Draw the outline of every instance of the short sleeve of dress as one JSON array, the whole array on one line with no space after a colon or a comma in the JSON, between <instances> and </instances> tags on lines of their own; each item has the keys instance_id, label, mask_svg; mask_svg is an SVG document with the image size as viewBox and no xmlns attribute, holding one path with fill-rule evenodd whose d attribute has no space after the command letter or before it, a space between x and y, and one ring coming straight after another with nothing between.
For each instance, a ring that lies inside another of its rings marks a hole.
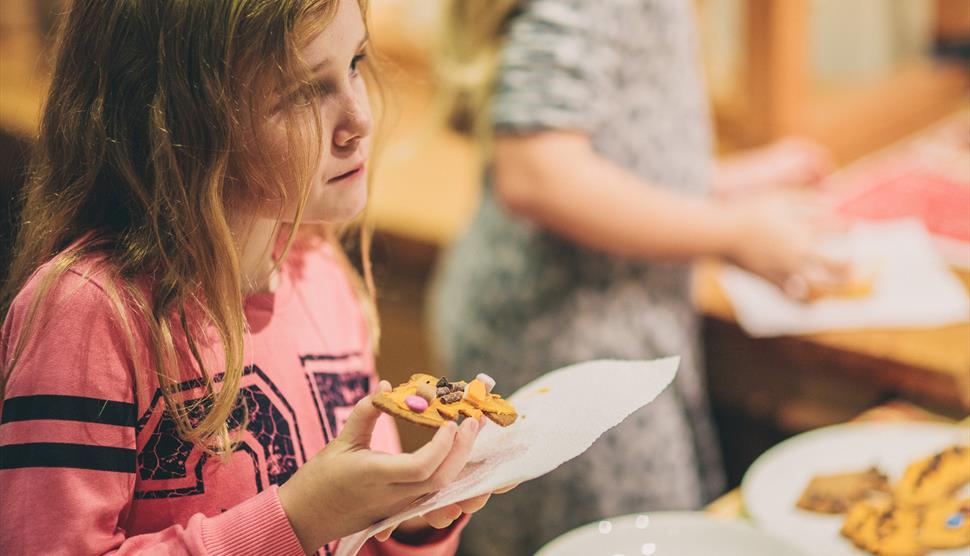
<instances>
[{"instance_id":1,"label":"short sleeve of dress","mask_svg":"<svg viewBox=\"0 0 970 556\"><path fill-rule=\"evenodd\" d=\"M533 0L525 2L521 13L516 15L510 23L502 49L491 106L492 124L497 133L525 133L548 129L565 129L592 131L600 120L604 105L612 97L608 92L615 58L608 32L610 14L598 7L600 3L587 0Z\"/></svg>"}]
</instances>

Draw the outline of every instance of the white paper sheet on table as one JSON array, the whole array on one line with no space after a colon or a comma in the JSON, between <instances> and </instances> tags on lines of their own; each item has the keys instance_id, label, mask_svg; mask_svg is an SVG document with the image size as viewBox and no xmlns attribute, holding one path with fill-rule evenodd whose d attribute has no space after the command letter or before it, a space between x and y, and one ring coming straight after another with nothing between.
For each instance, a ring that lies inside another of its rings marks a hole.
<instances>
[{"instance_id":1,"label":"white paper sheet on table","mask_svg":"<svg viewBox=\"0 0 970 556\"><path fill-rule=\"evenodd\" d=\"M390 526L434 509L544 475L588 449L598 437L638 409L648 404L673 381L679 362L678 356L651 361L630 361L602 360L578 364L547 373L519 390L508 398L521 417L510 427L487 426L480 433L466 467L449 487L410 508L342 541L336 552L337 556L354 555L370 536Z\"/></svg>"},{"instance_id":2,"label":"white paper sheet on table","mask_svg":"<svg viewBox=\"0 0 970 556\"><path fill-rule=\"evenodd\" d=\"M736 267L729 267L722 273L721 282L735 310L739 324L750 336L759 337L812 333L833 330L899 327L926 327L950 325L970 320L970 304L965 288L933 247L932 240L919 221L902 220L882 223L860 223L844 236L831 241L832 249L856 262L874 265L876 274L872 295L857 299L825 299L809 304L802 304L790 299L769 282Z\"/></svg>"}]
</instances>

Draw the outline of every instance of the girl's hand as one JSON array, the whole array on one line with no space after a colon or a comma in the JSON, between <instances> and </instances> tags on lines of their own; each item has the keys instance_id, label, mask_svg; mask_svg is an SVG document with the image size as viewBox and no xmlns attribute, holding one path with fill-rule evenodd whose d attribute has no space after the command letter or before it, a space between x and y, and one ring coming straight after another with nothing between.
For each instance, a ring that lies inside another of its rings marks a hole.
<instances>
[{"instance_id":1,"label":"girl's hand","mask_svg":"<svg viewBox=\"0 0 970 556\"><path fill-rule=\"evenodd\" d=\"M374 537L381 542L385 541L395 532L399 533L405 541L417 540L426 535L432 529L445 529L464 514L472 514L484 507L492 494L501 494L512 490L517 484L499 489L498 490L437 509L417 517L408 520L380 532Z\"/></svg>"},{"instance_id":2,"label":"girl's hand","mask_svg":"<svg viewBox=\"0 0 970 556\"><path fill-rule=\"evenodd\" d=\"M768 145L727 159L718 164L715 174L713 189L718 194L731 195L781 187L802 186L816 183L829 174L835 167L830 153L825 147L809 139L798 137L786 137Z\"/></svg>"},{"instance_id":3,"label":"girl's hand","mask_svg":"<svg viewBox=\"0 0 970 556\"><path fill-rule=\"evenodd\" d=\"M790 195L783 196L778 194L729 205L735 216L734 232L730 238L727 256L734 263L774 283L793 299L804 300L808 293L808 284L821 283L833 285L844 284L851 276L851 265L846 261L833 258L821 252L819 243L820 235L838 226L838 222L824 221L811 205Z\"/></svg>"},{"instance_id":4,"label":"girl's hand","mask_svg":"<svg viewBox=\"0 0 970 556\"><path fill-rule=\"evenodd\" d=\"M443 488L453 481L465 464L478 433L480 422L469 418L459 427L452 422L441 427L427 444L411 454L390 454L369 450L373 428L381 414L372 404L372 396L368 396L357 404L338 436L294 474L279 490L280 501L304 550L310 554L328 542L364 529L376 522L401 510L420 497ZM388 391L392 387L385 381L380 381L380 391Z\"/></svg>"},{"instance_id":5,"label":"girl's hand","mask_svg":"<svg viewBox=\"0 0 970 556\"><path fill-rule=\"evenodd\" d=\"M384 530L375 535L376 539L382 542L387 540L394 533L395 537L407 543L414 544L427 541L430 534L435 530L446 529L464 514L470 514L474 513L483 507L491 495L487 494L443 507L414 518L409 519L397 525Z\"/></svg>"}]
</instances>

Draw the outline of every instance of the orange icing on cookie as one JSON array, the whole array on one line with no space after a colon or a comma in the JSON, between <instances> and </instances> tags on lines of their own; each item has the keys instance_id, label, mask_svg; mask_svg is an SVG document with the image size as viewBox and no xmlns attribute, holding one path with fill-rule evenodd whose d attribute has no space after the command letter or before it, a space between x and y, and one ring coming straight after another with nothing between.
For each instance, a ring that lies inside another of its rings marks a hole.
<instances>
[{"instance_id":1,"label":"orange icing on cookie","mask_svg":"<svg viewBox=\"0 0 970 556\"><path fill-rule=\"evenodd\" d=\"M464 399L474 406L479 407L485 404L488 394L485 385L480 381L476 379L468 383L465 389Z\"/></svg>"}]
</instances>

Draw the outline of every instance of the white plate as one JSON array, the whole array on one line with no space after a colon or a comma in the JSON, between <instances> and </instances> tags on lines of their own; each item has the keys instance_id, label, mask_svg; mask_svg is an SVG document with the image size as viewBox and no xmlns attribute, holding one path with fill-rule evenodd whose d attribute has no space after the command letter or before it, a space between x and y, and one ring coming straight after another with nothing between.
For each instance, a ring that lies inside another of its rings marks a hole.
<instances>
[{"instance_id":1,"label":"white plate","mask_svg":"<svg viewBox=\"0 0 970 556\"><path fill-rule=\"evenodd\" d=\"M586 525L564 534L543 547L535 556L771 556L802 556L801 552L753 527L743 520L716 518L700 512L652 512L625 516Z\"/></svg>"},{"instance_id":2,"label":"white plate","mask_svg":"<svg viewBox=\"0 0 970 556\"><path fill-rule=\"evenodd\" d=\"M891 481L897 481L908 464L917 459L930 455L954 443L970 441L970 429L936 423L858 423L823 428L796 436L774 447L758 458L745 475L741 487L746 510L759 527L789 541L809 553L835 556L867 554L855 548L839 534L844 516L830 516L798 509L795 504L811 478L817 475L863 470L875 465L888 475ZM954 555L967 556L970 552L963 549L931 552L933 556Z\"/></svg>"}]
</instances>

